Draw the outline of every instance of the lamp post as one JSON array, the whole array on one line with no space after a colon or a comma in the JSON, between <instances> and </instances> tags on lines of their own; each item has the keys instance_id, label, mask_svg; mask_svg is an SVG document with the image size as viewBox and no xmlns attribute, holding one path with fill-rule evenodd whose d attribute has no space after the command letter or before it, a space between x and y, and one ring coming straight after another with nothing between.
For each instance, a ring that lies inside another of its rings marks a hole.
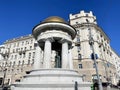
<instances>
[{"instance_id":1,"label":"lamp post","mask_svg":"<svg viewBox=\"0 0 120 90\"><path fill-rule=\"evenodd\" d=\"M89 38L89 43L91 46L92 51L93 55L93 59L95 67L97 77L98 81L98 84L99 90L103 90L101 80L100 82L100 77L98 72L98 68L96 60L96 55L94 49L94 40L91 33L91 29L89 27L89 22L87 18L86 20L88 25L89 35L90 35Z\"/></svg>"}]
</instances>

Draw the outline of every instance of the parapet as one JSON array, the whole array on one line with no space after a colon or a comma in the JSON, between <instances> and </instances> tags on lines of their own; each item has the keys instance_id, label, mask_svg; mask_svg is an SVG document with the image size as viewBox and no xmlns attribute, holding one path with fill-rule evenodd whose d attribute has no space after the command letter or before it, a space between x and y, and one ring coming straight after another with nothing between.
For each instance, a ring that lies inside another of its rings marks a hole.
<instances>
[{"instance_id":1,"label":"parapet","mask_svg":"<svg viewBox=\"0 0 120 90\"><path fill-rule=\"evenodd\" d=\"M70 14L69 17L70 20L75 20L79 19L78 22L81 18L80 24L81 23L87 23L85 19L88 19L90 22L91 23L97 24L96 20L96 16L93 15L92 11L88 12L88 13L83 10L81 11L79 12L81 13L74 14ZM83 21L83 19L84 19L84 20ZM81 21L82 21L83 22L81 22Z\"/></svg>"}]
</instances>

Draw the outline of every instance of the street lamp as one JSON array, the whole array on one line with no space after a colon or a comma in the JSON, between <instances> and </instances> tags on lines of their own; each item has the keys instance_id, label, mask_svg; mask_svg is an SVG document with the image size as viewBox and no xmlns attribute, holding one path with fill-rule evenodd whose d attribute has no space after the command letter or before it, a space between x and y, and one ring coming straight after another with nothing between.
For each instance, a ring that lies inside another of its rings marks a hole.
<instances>
[{"instance_id":1,"label":"street lamp","mask_svg":"<svg viewBox=\"0 0 120 90\"><path fill-rule=\"evenodd\" d=\"M98 84L99 90L103 90L101 80L100 82L100 77L98 72L98 68L96 60L96 55L94 49L94 40L91 33L91 29L89 27L89 23L88 19L86 19L88 26L88 30L90 31L89 34L90 34L89 39L89 43L91 46L92 51L94 59L93 57L93 59L95 67L97 77L98 81Z\"/></svg>"}]
</instances>

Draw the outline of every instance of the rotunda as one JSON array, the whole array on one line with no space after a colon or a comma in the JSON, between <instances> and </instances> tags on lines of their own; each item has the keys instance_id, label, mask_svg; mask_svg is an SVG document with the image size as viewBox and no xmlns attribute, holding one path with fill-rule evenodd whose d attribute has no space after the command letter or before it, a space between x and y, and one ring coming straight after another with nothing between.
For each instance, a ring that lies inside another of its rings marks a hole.
<instances>
[{"instance_id":1,"label":"rotunda","mask_svg":"<svg viewBox=\"0 0 120 90\"><path fill-rule=\"evenodd\" d=\"M90 83L82 81L82 77L73 69L73 64L71 51L72 47L72 40L75 38L76 34L76 30L63 19L61 17L53 16L51 17L49 17L41 22L41 23L37 25L33 28L32 33L35 38L37 42L35 45L36 45L35 59L33 67L33 70L30 71L30 74L26 75L21 82L16 82L16 83L12 85L12 90L90 90ZM51 65L51 54L52 50L56 51L55 64L55 65L53 68ZM43 52L43 58L41 58L41 52L40 54L41 49Z\"/></svg>"}]
</instances>

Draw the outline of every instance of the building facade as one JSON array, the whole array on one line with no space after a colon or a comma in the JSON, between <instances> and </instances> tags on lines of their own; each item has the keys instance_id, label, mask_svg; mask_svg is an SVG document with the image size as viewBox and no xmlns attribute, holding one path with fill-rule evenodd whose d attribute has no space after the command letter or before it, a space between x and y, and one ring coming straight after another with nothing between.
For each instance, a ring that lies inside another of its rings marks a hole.
<instances>
[{"instance_id":1,"label":"building facade","mask_svg":"<svg viewBox=\"0 0 120 90\"><path fill-rule=\"evenodd\" d=\"M70 14L69 17L69 23L76 29L77 33L77 35L73 41L72 46L72 56L74 69L76 69L83 78L83 81L87 81L91 82L95 80L96 79L96 75L95 66L93 59L94 59L93 54L93 50L91 49L90 38L91 37L93 37L94 43L93 47L94 45L95 56L99 72L100 78L101 79L103 83L111 83L115 85L116 85L119 79L120 73L120 69L119 64L120 66L120 60L119 55L117 55L110 45L110 40L108 36L106 34L97 24L96 18L91 11L89 13L83 12L85 11L80 11L80 13L76 14ZM4 82L0 81L1 83L10 84L14 83L16 81L20 81L23 77L24 75L29 73L30 69L31 70L34 63L35 51L35 44L36 42L32 35L26 35L28 36L23 36L9 40L5 41L4 44L0 46L0 80L2 80L5 76L5 78ZM55 66L55 59L56 53L53 49L52 51L51 62L53 69ZM43 56L43 52L41 49L41 59Z\"/></svg>"},{"instance_id":2,"label":"building facade","mask_svg":"<svg viewBox=\"0 0 120 90\"><path fill-rule=\"evenodd\" d=\"M102 82L106 82L110 83L117 84L117 80L118 78L116 77L118 73L117 71L116 73L116 66L115 62L116 60L118 61L117 63L119 64L119 57L113 50L110 45L110 40L109 38L103 30L97 25L96 18L91 11L88 13L84 13L86 12L82 11L79 13L74 15L70 14L70 24L74 27L75 27L77 31L77 35L74 41L73 42L74 45L73 50L73 60L76 61L75 64L76 67L80 73L81 74L83 74L85 81L91 81L96 78L95 63L94 65L93 58L94 60L92 48L90 42L90 37L93 37L94 43L94 49L96 57L97 64L100 77L101 77Z\"/></svg>"}]
</instances>

